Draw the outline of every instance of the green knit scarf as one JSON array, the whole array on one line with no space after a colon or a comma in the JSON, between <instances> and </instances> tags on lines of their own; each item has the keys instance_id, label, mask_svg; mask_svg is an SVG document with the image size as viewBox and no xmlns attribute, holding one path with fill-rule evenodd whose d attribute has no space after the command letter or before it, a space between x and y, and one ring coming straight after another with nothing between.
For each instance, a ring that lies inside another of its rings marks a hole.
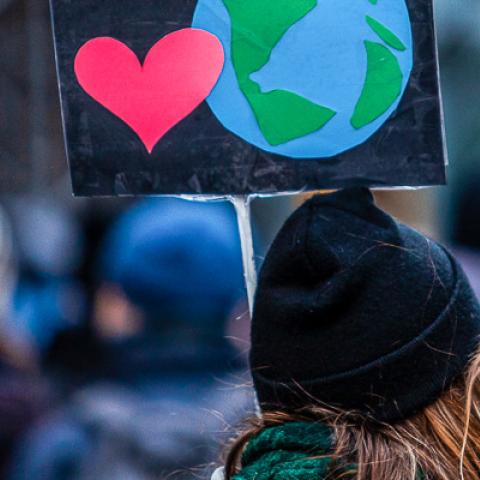
<instances>
[{"instance_id":1,"label":"green knit scarf","mask_svg":"<svg viewBox=\"0 0 480 480\"><path fill-rule=\"evenodd\" d=\"M293 422L278 426L266 428L249 442L242 457L242 469L233 479L238 480L320 480L326 478L332 461L328 454L332 450L333 441L330 429L323 424L311 422Z\"/></svg>"},{"instance_id":2,"label":"green knit scarf","mask_svg":"<svg viewBox=\"0 0 480 480\"><path fill-rule=\"evenodd\" d=\"M291 422L280 426L270 427L263 430L255 437L250 440L242 456L242 470L234 476L234 480L323 480L327 478L333 460L329 455L333 448L333 439L331 430L326 426L320 423L310 422ZM343 473L345 479L355 477L355 468L352 464ZM421 472L417 472L417 480L426 479Z\"/></svg>"}]
</instances>

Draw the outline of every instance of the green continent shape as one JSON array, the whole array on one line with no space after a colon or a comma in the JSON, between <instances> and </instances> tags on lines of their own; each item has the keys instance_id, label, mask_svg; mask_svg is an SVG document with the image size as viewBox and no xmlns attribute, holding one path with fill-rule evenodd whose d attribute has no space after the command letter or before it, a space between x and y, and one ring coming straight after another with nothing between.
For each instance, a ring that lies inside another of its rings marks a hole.
<instances>
[{"instance_id":1,"label":"green continent shape","mask_svg":"<svg viewBox=\"0 0 480 480\"><path fill-rule=\"evenodd\" d=\"M318 0L223 0L231 18L232 30L232 61L241 90L247 99L254 113L261 131L267 141L273 146L282 144L320 130L336 113L331 109L314 103L301 96L285 90L275 90L268 92L262 92L260 86L249 77L268 63L273 49L292 25L300 20L316 7Z\"/></svg>"},{"instance_id":2,"label":"green continent shape","mask_svg":"<svg viewBox=\"0 0 480 480\"><path fill-rule=\"evenodd\" d=\"M386 44L395 49L401 51L405 51L406 47L400 39L384 25L373 18L367 15L366 20L368 24L372 29Z\"/></svg>"},{"instance_id":3,"label":"green continent shape","mask_svg":"<svg viewBox=\"0 0 480 480\"><path fill-rule=\"evenodd\" d=\"M351 121L352 126L357 130L369 124L384 114L401 94L403 75L397 58L391 53L389 49L380 43L372 42L367 40L364 43L367 53L367 70L366 77L362 92L355 108Z\"/></svg>"}]
</instances>

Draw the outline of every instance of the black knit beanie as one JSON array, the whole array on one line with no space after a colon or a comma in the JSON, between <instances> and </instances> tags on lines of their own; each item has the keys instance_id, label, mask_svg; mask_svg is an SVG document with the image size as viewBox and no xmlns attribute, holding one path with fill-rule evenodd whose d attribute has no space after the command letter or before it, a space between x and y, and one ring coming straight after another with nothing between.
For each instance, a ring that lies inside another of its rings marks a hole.
<instances>
[{"instance_id":1,"label":"black knit beanie","mask_svg":"<svg viewBox=\"0 0 480 480\"><path fill-rule=\"evenodd\" d=\"M374 205L372 194L367 189L355 188L310 199L289 218L272 245L260 273L252 325L251 369L261 408L289 411L319 403L365 414L375 420L391 422L409 417L436 399L465 369L479 342L480 326L480 307L460 266L444 248L412 229L399 223Z\"/></svg>"}]
</instances>

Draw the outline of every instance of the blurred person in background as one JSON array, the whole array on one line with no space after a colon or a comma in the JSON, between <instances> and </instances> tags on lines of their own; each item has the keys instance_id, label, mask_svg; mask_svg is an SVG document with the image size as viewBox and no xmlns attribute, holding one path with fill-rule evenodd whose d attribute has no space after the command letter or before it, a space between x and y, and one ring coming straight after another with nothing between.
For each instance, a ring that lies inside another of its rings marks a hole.
<instances>
[{"instance_id":1,"label":"blurred person in background","mask_svg":"<svg viewBox=\"0 0 480 480\"><path fill-rule=\"evenodd\" d=\"M17 259L17 276L13 293L13 313L9 327L16 337L33 345L41 361L50 347L53 340L58 333L83 323L86 304L83 286L75 277L82 258L84 240L80 223L72 211L58 204L58 201L32 194L11 197L7 202L7 208L11 219Z\"/></svg>"},{"instance_id":2,"label":"blurred person in background","mask_svg":"<svg viewBox=\"0 0 480 480\"><path fill-rule=\"evenodd\" d=\"M458 196L458 201L456 205L456 212L453 233L453 242L455 254L461 263L469 279L476 294L480 299L480 208L479 197L480 175L476 174L471 176L470 180L466 182L462 191Z\"/></svg>"},{"instance_id":3,"label":"blurred person in background","mask_svg":"<svg viewBox=\"0 0 480 480\"><path fill-rule=\"evenodd\" d=\"M7 468L15 445L18 440L44 413L53 400L53 396L47 383L41 379L37 362L38 356L35 346L24 338L20 338L15 332L14 321L14 292L18 276L16 256L14 252L12 233L10 223L4 209L0 207L0 384L0 478L5 478Z\"/></svg>"},{"instance_id":4,"label":"blurred person in background","mask_svg":"<svg viewBox=\"0 0 480 480\"><path fill-rule=\"evenodd\" d=\"M76 284L81 286L83 298L82 307L77 309L80 316L65 324L66 328L57 329L43 353L43 368L50 378L54 380L57 389L63 396L67 397L81 387L98 379L101 373L103 350L102 341L97 334L93 320L96 315L94 311L96 299L105 279L103 275L99 270L99 260L105 247L105 237L119 217L124 212L136 202L132 199L114 198L102 198L83 201L75 198L76 214L81 229L82 242L82 253L76 266L74 277Z\"/></svg>"},{"instance_id":5,"label":"blurred person in background","mask_svg":"<svg viewBox=\"0 0 480 480\"><path fill-rule=\"evenodd\" d=\"M142 202L122 216L105 238L99 262L100 281L95 298L92 326L101 347L97 368L97 379L75 393L67 405L29 433L20 445L14 459L10 479L15 480L38 478L43 480L112 479L155 479L174 474L174 478L191 478L193 469L216 459L217 446L230 426L253 409L252 390L245 386L243 357L226 338L230 314L244 297L240 247L233 209L227 204L196 203L175 199L157 199ZM193 474L202 476L202 468Z\"/></svg>"}]
</instances>

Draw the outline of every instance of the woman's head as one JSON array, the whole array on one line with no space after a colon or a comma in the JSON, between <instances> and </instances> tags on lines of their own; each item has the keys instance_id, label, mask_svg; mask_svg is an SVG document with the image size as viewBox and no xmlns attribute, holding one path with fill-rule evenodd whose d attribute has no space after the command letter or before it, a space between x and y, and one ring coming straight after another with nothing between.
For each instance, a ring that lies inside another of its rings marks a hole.
<instances>
[{"instance_id":1,"label":"woman's head","mask_svg":"<svg viewBox=\"0 0 480 480\"><path fill-rule=\"evenodd\" d=\"M260 427L301 418L317 421L331 429L333 442L328 455L340 469L329 478L400 479L433 478L437 480L460 478L460 457L464 449L465 479L477 478L480 464L475 451L480 433L479 360L474 356L480 336L480 307L459 265L444 248L390 217L375 206L367 189L351 189L331 195L315 197L302 206L285 224L271 247L260 274L252 325L251 370L261 410Z\"/></svg>"},{"instance_id":2,"label":"woman's head","mask_svg":"<svg viewBox=\"0 0 480 480\"><path fill-rule=\"evenodd\" d=\"M343 410L356 410L379 421L391 422L407 418L435 400L463 371L477 346L480 333L480 307L460 266L443 247L410 228L397 222L375 206L370 192L365 189L353 189L310 199L289 218L270 248L260 273L252 324L250 365L259 402L263 409L295 410L311 403L332 405Z\"/></svg>"}]
</instances>

